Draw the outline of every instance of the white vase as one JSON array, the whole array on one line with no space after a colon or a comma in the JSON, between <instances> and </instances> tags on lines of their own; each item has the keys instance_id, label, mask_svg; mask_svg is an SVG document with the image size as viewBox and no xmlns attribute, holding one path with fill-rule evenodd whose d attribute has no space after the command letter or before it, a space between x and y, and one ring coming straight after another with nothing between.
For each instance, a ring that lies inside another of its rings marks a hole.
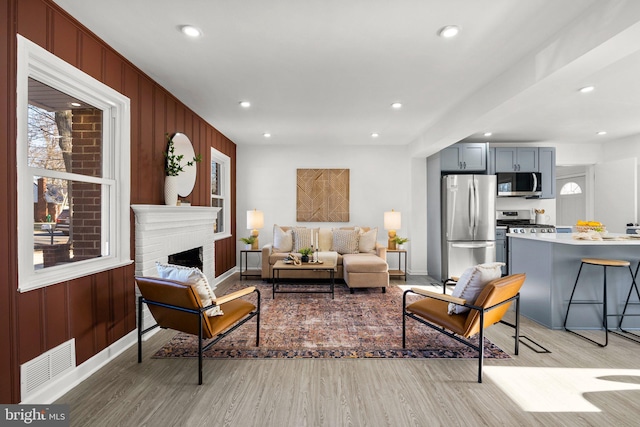
<instances>
[{"instance_id":1,"label":"white vase","mask_svg":"<svg viewBox=\"0 0 640 427\"><path fill-rule=\"evenodd\" d=\"M178 176L165 176L164 196L165 204L169 206L173 206L177 205L178 195Z\"/></svg>"}]
</instances>

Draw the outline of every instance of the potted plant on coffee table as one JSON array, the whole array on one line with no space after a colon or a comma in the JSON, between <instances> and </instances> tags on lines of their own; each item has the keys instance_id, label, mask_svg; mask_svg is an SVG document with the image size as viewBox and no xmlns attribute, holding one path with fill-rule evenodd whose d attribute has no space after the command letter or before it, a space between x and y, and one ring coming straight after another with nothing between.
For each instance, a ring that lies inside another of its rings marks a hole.
<instances>
[{"instance_id":1,"label":"potted plant on coffee table","mask_svg":"<svg viewBox=\"0 0 640 427\"><path fill-rule=\"evenodd\" d=\"M300 249L300 254L302 255L301 260L303 262L309 262L309 255L311 255L313 251L312 250L312 249L308 247L305 247Z\"/></svg>"}]
</instances>

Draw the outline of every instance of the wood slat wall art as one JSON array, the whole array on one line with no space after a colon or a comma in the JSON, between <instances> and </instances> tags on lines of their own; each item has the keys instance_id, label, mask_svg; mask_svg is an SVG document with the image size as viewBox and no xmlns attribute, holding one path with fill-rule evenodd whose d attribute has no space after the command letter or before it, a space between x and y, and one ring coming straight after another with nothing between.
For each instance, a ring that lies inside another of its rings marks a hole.
<instances>
[{"instance_id":1,"label":"wood slat wall art","mask_svg":"<svg viewBox=\"0 0 640 427\"><path fill-rule=\"evenodd\" d=\"M349 222L349 169L297 169L297 181L296 218L298 222Z\"/></svg>"}]
</instances>

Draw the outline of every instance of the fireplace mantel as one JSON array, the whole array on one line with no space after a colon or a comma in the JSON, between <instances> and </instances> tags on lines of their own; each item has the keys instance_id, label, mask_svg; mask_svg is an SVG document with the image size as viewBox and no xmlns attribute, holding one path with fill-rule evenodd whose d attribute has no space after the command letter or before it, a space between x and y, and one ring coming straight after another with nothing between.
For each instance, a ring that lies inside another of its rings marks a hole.
<instances>
[{"instance_id":1,"label":"fireplace mantel","mask_svg":"<svg viewBox=\"0 0 640 427\"><path fill-rule=\"evenodd\" d=\"M130 205L136 216L136 227L140 226L145 230L151 230L159 228L167 228L182 227L192 225L199 225L203 223L209 223L213 225L218 213L221 208L217 207L187 206L146 205L145 205Z\"/></svg>"}]
</instances>

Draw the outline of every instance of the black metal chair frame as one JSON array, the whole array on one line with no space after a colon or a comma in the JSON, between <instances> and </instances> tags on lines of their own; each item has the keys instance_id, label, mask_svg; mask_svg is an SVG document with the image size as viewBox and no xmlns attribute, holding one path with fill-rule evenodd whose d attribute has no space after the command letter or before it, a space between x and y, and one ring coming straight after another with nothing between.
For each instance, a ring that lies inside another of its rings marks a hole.
<instances>
[{"instance_id":1,"label":"black metal chair frame","mask_svg":"<svg viewBox=\"0 0 640 427\"><path fill-rule=\"evenodd\" d=\"M204 312L216 306L216 303L197 310L168 304L163 303L146 299L142 296L138 296L138 363L142 363L142 338L144 334L161 326L156 324L143 330L143 304L154 305L192 314L198 315L198 385L202 385L203 381L202 364L203 366L203 352L207 350L221 340L255 316L257 320L256 346L259 346L260 330L260 291L256 288L252 293L257 293L257 300L256 309L250 313L245 317L223 332L212 338L210 342L203 346L203 320Z\"/></svg>"},{"instance_id":2,"label":"black metal chair frame","mask_svg":"<svg viewBox=\"0 0 640 427\"><path fill-rule=\"evenodd\" d=\"M412 313L406 311L406 296L410 293L425 297L424 295L415 293L411 290L406 290L403 295L403 314L402 337L402 347L406 349L406 317L409 317L452 338L461 343L479 352L478 359L479 359L478 374L478 383L482 383L482 373L484 354L484 317L486 313L496 308L515 300L515 324L501 320L496 323L502 323L515 329L515 343L514 354L518 356L519 348L519 318L520 310L519 293L508 299L492 306L484 308L467 303L462 306L478 311L480 318L478 346L443 327L432 323Z\"/></svg>"},{"instance_id":3,"label":"black metal chair frame","mask_svg":"<svg viewBox=\"0 0 640 427\"><path fill-rule=\"evenodd\" d=\"M611 266L594 264L582 262L580 266L568 304L563 325L564 330L591 342L601 347L607 347L609 339L609 332L640 344L640 340L634 339L630 335L640 338L639 336L623 329L622 324L625 316L638 316L639 314L625 314L633 289L635 288L640 302L640 296L635 279L638 272L639 263L635 276L629 264L628 268L632 279L632 283L629 292L622 314L608 314L607 303L607 267L618 268L622 266ZM605 339L604 343L599 342L573 330L567 327L567 323L570 309L573 304L602 304L603 315L602 323L605 335ZM603 267L603 296L602 301L573 301L574 296L584 263L598 267ZM616 330L609 328L608 323L608 317L620 317ZM626 333L627 335L622 334L619 331Z\"/></svg>"}]
</instances>

